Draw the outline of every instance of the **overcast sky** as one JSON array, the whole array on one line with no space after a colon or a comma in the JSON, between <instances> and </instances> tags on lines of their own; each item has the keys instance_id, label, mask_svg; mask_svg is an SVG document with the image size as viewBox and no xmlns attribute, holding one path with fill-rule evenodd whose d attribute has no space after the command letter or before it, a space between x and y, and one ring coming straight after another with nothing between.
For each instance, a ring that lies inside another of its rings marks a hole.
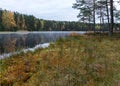
<instances>
[{"instance_id":1,"label":"overcast sky","mask_svg":"<svg viewBox=\"0 0 120 86\"><path fill-rule=\"evenodd\" d=\"M75 3L75 0L0 0L0 8L9 10L13 11L17 11L17 12L25 14L29 14L33 15L38 18L43 19L51 20L70 21L76 21L78 20L77 17L76 17L79 11L76 10L72 8L72 4Z\"/></svg>"}]
</instances>

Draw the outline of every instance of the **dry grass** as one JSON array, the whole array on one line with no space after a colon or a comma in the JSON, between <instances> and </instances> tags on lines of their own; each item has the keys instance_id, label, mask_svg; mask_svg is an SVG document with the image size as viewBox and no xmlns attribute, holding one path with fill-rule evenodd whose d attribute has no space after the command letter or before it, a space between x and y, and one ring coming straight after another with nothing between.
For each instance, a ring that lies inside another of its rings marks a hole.
<instances>
[{"instance_id":1,"label":"dry grass","mask_svg":"<svg viewBox=\"0 0 120 86\"><path fill-rule=\"evenodd\" d=\"M39 49L32 53L33 52L29 52L26 54L22 53L18 55L10 57L9 59L5 59L0 61L0 75L1 81L0 79L1 86L52 86L120 86L120 54L119 56L120 48L120 39L118 35L117 36L110 37L98 35L93 36L91 35L77 36L79 35L70 35L72 36L66 39L60 39L55 42L55 43L51 44L49 48L43 49Z\"/></svg>"}]
</instances>

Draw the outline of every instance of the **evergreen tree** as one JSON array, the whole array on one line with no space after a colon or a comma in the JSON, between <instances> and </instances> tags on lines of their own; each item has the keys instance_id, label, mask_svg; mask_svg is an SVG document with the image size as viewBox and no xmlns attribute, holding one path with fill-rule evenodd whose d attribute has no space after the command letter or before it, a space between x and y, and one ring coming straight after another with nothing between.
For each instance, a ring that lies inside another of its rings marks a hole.
<instances>
[{"instance_id":1,"label":"evergreen tree","mask_svg":"<svg viewBox=\"0 0 120 86\"><path fill-rule=\"evenodd\" d=\"M44 28L44 20L40 20L39 24L40 22L40 30L42 30L43 32Z\"/></svg>"},{"instance_id":2,"label":"evergreen tree","mask_svg":"<svg viewBox=\"0 0 120 86\"><path fill-rule=\"evenodd\" d=\"M76 2L77 3L73 4L73 8L78 9L76 10L80 10L80 12L77 17L81 19L79 20L82 21L84 23L89 23L89 25L92 21L95 25L95 0L91 1L92 0L76 0ZM89 26L89 28L90 28L90 27ZM94 27L94 29L95 29L95 28Z\"/></svg>"},{"instance_id":3,"label":"evergreen tree","mask_svg":"<svg viewBox=\"0 0 120 86\"><path fill-rule=\"evenodd\" d=\"M2 8L0 11L0 31L4 30L3 29L2 24Z\"/></svg>"}]
</instances>

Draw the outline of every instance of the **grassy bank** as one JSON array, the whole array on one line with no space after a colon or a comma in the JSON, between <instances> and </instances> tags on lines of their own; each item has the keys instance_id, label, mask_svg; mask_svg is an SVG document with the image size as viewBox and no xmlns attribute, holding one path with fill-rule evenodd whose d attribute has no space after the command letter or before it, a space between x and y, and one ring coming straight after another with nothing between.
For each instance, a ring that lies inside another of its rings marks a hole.
<instances>
[{"instance_id":1,"label":"grassy bank","mask_svg":"<svg viewBox=\"0 0 120 86\"><path fill-rule=\"evenodd\" d=\"M18 55L10 57L11 58L1 60L0 63L0 82L1 86L52 86L120 86L120 54L119 56L120 50L120 36L119 34L112 36L114 37L109 37L105 35L94 35L94 36L90 34L88 35L76 36L78 35L72 34L74 35L66 39L61 39L57 40L54 44L51 44L49 48L43 49L39 49L34 52L29 52L26 54L22 53Z\"/></svg>"}]
</instances>

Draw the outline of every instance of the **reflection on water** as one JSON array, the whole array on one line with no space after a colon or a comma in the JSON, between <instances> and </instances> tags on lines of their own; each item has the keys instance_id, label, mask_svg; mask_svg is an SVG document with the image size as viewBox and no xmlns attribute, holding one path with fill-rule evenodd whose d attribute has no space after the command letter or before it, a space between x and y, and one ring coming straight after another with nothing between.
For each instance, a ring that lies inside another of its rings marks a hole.
<instances>
[{"instance_id":1,"label":"reflection on water","mask_svg":"<svg viewBox=\"0 0 120 86\"><path fill-rule=\"evenodd\" d=\"M46 32L0 32L0 54L13 52L23 49L30 48L34 47L34 46L39 44L52 42L59 38L64 37L66 37L72 33L73 31L48 31ZM74 30L74 33L81 34L86 33L84 32L79 31L75 31Z\"/></svg>"},{"instance_id":2,"label":"reflection on water","mask_svg":"<svg viewBox=\"0 0 120 86\"><path fill-rule=\"evenodd\" d=\"M36 49L41 48L45 48L49 46L51 44L49 43L45 43L43 44L39 44L32 48L29 48L18 51L10 53L8 53L0 55L0 59L6 58L11 56L14 55L18 54L22 52L27 53L29 51L34 52Z\"/></svg>"}]
</instances>

